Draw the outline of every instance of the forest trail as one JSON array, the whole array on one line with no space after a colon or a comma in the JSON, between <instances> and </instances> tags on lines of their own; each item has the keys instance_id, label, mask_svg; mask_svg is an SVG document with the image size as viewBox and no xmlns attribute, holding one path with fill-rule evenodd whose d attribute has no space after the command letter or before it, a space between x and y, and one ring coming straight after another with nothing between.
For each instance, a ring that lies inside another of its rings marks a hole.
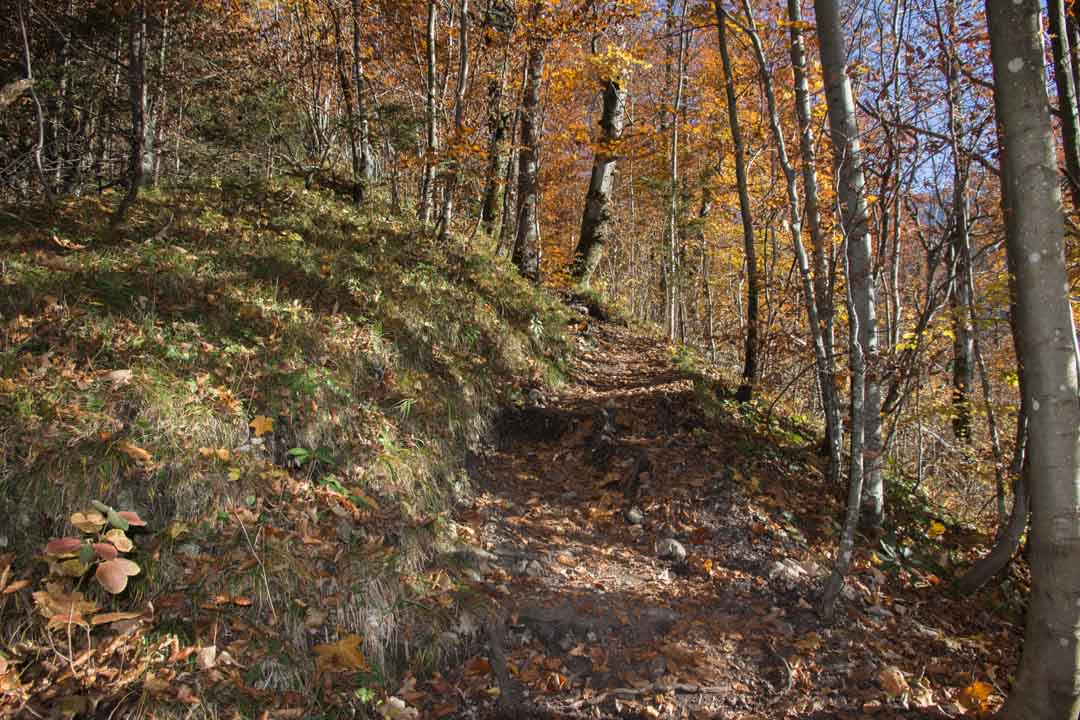
<instances>
[{"instance_id":1,"label":"forest trail","mask_svg":"<svg viewBox=\"0 0 1080 720\"><path fill-rule=\"evenodd\" d=\"M476 460L473 473L479 496L465 520L476 548L474 581L501 609L501 618L490 623L479 652L432 686L448 700L433 716L468 717L828 718L845 717L954 717L965 709L950 700L991 662L1000 662L1015 644L1015 627L946 600L932 582L907 583L906 596L885 594L885 574L863 562L849 581L837 626L823 627L814 608L827 567L828 531L835 506L823 490L820 460L805 446L785 449L749 430L746 420L718 413L707 419L694 392L693 380L678 369L665 342L611 325L595 323L563 389L503 418L500 444ZM895 670L902 688L891 687L887 676Z\"/></svg>"}]
</instances>

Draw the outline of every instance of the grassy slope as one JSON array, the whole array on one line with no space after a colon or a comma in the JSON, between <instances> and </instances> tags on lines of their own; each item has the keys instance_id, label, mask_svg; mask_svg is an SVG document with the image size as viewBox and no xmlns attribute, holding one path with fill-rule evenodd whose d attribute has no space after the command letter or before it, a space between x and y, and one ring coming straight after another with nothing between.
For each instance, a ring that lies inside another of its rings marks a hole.
<instances>
[{"instance_id":1,"label":"grassy slope","mask_svg":"<svg viewBox=\"0 0 1080 720\"><path fill-rule=\"evenodd\" d=\"M3 651L22 679L5 687L47 704L69 694L117 696L149 674L154 706L183 700L185 681L197 688L206 708L218 703L329 708L359 702L353 691L435 663L455 639L443 632L471 601L467 586L442 563L456 530L448 511L456 493L467 492L460 467L466 446L481 437L493 410L520 397L520 384L557 378L565 316L557 303L520 280L505 264L460 246L446 248L401 222L361 215L334 198L289 184L146 193L120 237L107 232L110 203L91 197L51 210L9 208L0 215L0 507L0 552L13 552L14 577L32 579L31 587L0 599ZM123 681L86 673L49 685L63 664L39 627L26 625L47 566L34 556L49 537L73 533L66 519L93 499L138 512L150 523L132 556L145 568L125 593L112 599L87 580L78 586L105 609L132 610L156 602L154 621L142 641L104 655L109 629L94 630L95 653L85 667L143 668ZM316 673L314 647L354 633L362 637L369 673ZM160 662L176 648L211 645L228 652L237 665L221 664L212 676L186 680L193 661ZM273 430L258 438L250 423L259 415L273 420Z\"/></svg>"}]
</instances>

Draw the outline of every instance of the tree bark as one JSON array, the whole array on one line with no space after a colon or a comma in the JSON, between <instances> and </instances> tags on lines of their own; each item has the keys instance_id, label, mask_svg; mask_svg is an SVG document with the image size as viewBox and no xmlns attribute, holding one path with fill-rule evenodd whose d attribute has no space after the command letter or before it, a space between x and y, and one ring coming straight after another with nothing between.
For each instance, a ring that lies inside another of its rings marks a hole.
<instances>
[{"instance_id":1,"label":"tree bark","mask_svg":"<svg viewBox=\"0 0 1080 720\"><path fill-rule=\"evenodd\" d=\"M750 39L759 68L762 89L766 99L771 130L779 164L785 179L785 187L788 199L789 221L790 232L802 283L803 296L819 380L822 389L827 438L837 440L829 443L829 467L836 470L837 477L842 458L839 399L836 394L818 312L818 305L809 262L802 240L802 213L797 184L797 174L789 158L769 68L762 42L758 33L749 0L742 0L743 10L747 25L744 29Z\"/></svg>"},{"instance_id":2,"label":"tree bark","mask_svg":"<svg viewBox=\"0 0 1080 720\"><path fill-rule=\"evenodd\" d=\"M484 230L488 236L494 236L496 219L498 219L500 207L500 186L499 177L502 166L502 155L509 123L507 114L502 110L502 101L508 58L508 47L504 52L502 69L498 77L490 80L488 90L488 100L489 104L488 119L489 141L487 171L481 214Z\"/></svg>"},{"instance_id":3,"label":"tree bark","mask_svg":"<svg viewBox=\"0 0 1080 720\"><path fill-rule=\"evenodd\" d=\"M825 86L830 135L834 149L842 230L845 238L849 290L857 322L852 327L858 329L859 336L851 338L852 350L857 344L865 366L864 386L856 392L853 366L852 373L852 406L858 401L863 407L863 442L856 444L866 457L858 461L859 467L865 470L865 484L863 496L863 518L868 526L876 528L882 524L884 515L884 488L880 464L882 449L881 426L881 399L877 368L878 342L871 248L862 154L851 86L846 71L847 59L840 9L837 0L815 0L817 28Z\"/></svg>"},{"instance_id":4,"label":"tree bark","mask_svg":"<svg viewBox=\"0 0 1080 720\"><path fill-rule=\"evenodd\" d=\"M133 6L129 15L127 35L128 64L127 68L129 99L132 124L129 136L129 153L127 175L127 190L111 221L112 225L116 227L123 223L128 211L137 198L143 179L143 155L145 135L144 119L145 103L145 26L146 22L145 1L141 0Z\"/></svg>"},{"instance_id":5,"label":"tree bark","mask_svg":"<svg viewBox=\"0 0 1080 720\"><path fill-rule=\"evenodd\" d=\"M583 286L588 287L602 256L604 246L613 235L614 227L611 211L611 195L614 183L618 152L616 145L622 135L625 94L619 77L603 79L603 106L600 124L602 132L600 143L595 151L594 161L585 203L579 240L575 253L571 273Z\"/></svg>"},{"instance_id":6,"label":"tree bark","mask_svg":"<svg viewBox=\"0 0 1080 720\"><path fill-rule=\"evenodd\" d=\"M353 200L357 207L362 207L367 199L367 188L372 177L371 146L367 104L365 96L366 78L361 52L361 11L360 0L352 0L352 10L353 32L352 38L353 60L353 80L356 92L356 118L357 128L356 143L357 157L353 193Z\"/></svg>"},{"instance_id":7,"label":"tree bark","mask_svg":"<svg viewBox=\"0 0 1080 720\"><path fill-rule=\"evenodd\" d=\"M1080 208L1080 120L1078 116L1077 95L1074 83L1074 59L1066 19L1066 12L1064 0L1048 0L1049 25L1059 112L1061 121L1066 177L1074 210Z\"/></svg>"},{"instance_id":8,"label":"tree bark","mask_svg":"<svg viewBox=\"0 0 1080 720\"><path fill-rule=\"evenodd\" d=\"M434 210L436 167L438 144L436 99L437 95L437 21L438 9L436 0L429 0L428 5L427 30L427 79L425 101L425 154L421 184L420 201L418 215L422 223L430 224L433 218Z\"/></svg>"},{"instance_id":9,"label":"tree bark","mask_svg":"<svg viewBox=\"0 0 1080 720\"><path fill-rule=\"evenodd\" d=\"M465 94L468 86L469 72L469 27L468 16L469 0L461 0L459 23L459 41L458 74L455 93L454 130L454 142L460 142L464 127ZM444 185L442 205L439 222L439 238L443 241L448 240L453 214L453 199L459 181L461 157L454 157Z\"/></svg>"},{"instance_id":10,"label":"tree bark","mask_svg":"<svg viewBox=\"0 0 1080 720\"><path fill-rule=\"evenodd\" d=\"M1031 501L1030 561L1032 578L1022 658L1013 688L1002 714L1007 719L1074 720L1080 712L1080 504L1080 411L1074 330L1064 252L1064 222L1055 147L1044 73L1041 9L1038 0L986 0L1002 164L1002 196L1015 307L1014 330L1018 363L1022 364L1021 389L1028 406L1027 478Z\"/></svg>"},{"instance_id":11,"label":"tree bark","mask_svg":"<svg viewBox=\"0 0 1080 720\"><path fill-rule=\"evenodd\" d=\"M737 184L743 233L747 286L746 320L742 382L735 398L740 402L747 402L752 399L754 388L758 379L758 304L759 300L758 278L752 212L749 194L745 155L745 148L738 111L734 77L727 39L727 13L723 7L722 0L713 0L717 21L719 50L723 68L729 124L732 137Z\"/></svg>"},{"instance_id":12,"label":"tree bark","mask_svg":"<svg viewBox=\"0 0 1080 720\"><path fill-rule=\"evenodd\" d=\"M538 176L539 113L540 93L547 45L541 38L533 38L530 43L528 58L528 69L521 115L521 145L518 155L517 227L512 259L514 264L523 276L535 282L540 280L538 217L539 193ZM532 18L534 23L539 16L540 7L538 3L533 5Z\"/></svg>"}]
</instances>

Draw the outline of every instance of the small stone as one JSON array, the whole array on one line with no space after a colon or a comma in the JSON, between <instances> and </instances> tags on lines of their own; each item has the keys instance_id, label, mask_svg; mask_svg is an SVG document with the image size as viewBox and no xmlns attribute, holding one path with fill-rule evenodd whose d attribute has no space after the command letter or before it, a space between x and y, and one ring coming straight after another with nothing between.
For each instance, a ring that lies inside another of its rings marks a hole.
<instances>
[{"instance_id":1,"label":"small stone","mask_svg":"<svg viewBox=\"0 0 1080 720\"><path fill-rule=\"evenodd\" d=\"M589 311L588 307L582 304L572 304L568 306L572 310L582 315L589 316Z\"/></svg>"},{"instance_id":2,"label":"small stone","mask_svg":"<svg viewBox=\"0 0 1080 720\"><path fill-rule=\"evenodd\" d=\"M568 633L559 640L558 646L565 652L568 652L576 646L577 640L573 633Z\"/></svg>"},{"instance_id":3,"label":"small stone","mask_svg":"<svg viewBox=\"0 0 1080 720\"><path fill-rule=\"evenodd\" d=\"M660 559L681 562L685 561L688 553L681 543L671 538L666 538L657 543L657 554Z\"/></svg>"},{"instance_id":4,"label":"small stone","mask_svg":"<svg viewBox=\"0 0 1080 720\"><path fill-rule=\"evenodd\" d=\"M337 523L335 530L340 541L347 544L351 542L353 537L353 528L351 522L344 519Z\"/></svg>"},{"instance_id":5,"label":"small stone","mask_svg":"<svg viewBox=\"0 0 1080 720\"><path fill-rule=\"evenodd\" d=\"M641 525L644 520L644 514L638 507L632 507L626 512L625 517L627 522L632 525Z\"/></svg>"},{"instance_id":6,"label":"small stone","mask_svg":"<svg viewBox=\"0 0 1080 720\"><path fill-rule=\"evenodd\" d=\"M543 394L539 389L534 388L529 390L528 395L528 400L529 404L538 407L544 407L546 402Z\"/></svg>"},{"instance_id":7,"label":"small stone","mask_svg":"<svg viewBox=\"0 0 1080 720\"><path fill-rule=\"evenodd\" d=\"M894 613L885 607L878 605L874 605L867 608L868 613L877 617L886 618L890 618L894 616Z\"/></svg>"},{"instance_id":8,"label":"small stone","mask_svg":"<svg viewBox=\"0 0 1080 720\"><path fill-rule=\"evenodd\" d=\"M195 543L184 543L176 547L175 554L193 558L198 557L202 555L201 547Z\"/></svg>"},{"instance_id":9,"label":"small stone","mask_svg":"<svg viewBox=\"0 0 1080 720\"><path fill-rule=\"evenodd\" d=\"M789 582L796 582L806 575L807 571L797 562L789 558L774 562L769 568L767 576L771 579L780 579Z\"/></svg>"}]
</instances>

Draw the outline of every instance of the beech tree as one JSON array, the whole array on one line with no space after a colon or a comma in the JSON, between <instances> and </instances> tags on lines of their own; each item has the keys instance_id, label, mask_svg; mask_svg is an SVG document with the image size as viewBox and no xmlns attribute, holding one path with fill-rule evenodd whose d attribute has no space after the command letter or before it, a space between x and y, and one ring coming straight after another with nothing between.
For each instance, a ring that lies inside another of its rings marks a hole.
<instances>
[{"instance_id":1,"label":"beech tree","mask_svg":"<svg viewBox=\"0 0 1080 720\"><path fill-rule=\"evenodd\" d=\"M1009 719L1075 720L1080 710L1080 567L1080 405L1076 335L1066 272L1064 223L1055 146L1045 85L1041 9L1037 0L987 0L997 117L1002 155L1002 196L1015 306L1015 340L1018 360L1023 366L1021 390L1030 408L1028 435L1028 477L1031 502L1030 557L1032 580L1023 653L1016 680L1003 713Z\"/></svg>"}]
</instances>

